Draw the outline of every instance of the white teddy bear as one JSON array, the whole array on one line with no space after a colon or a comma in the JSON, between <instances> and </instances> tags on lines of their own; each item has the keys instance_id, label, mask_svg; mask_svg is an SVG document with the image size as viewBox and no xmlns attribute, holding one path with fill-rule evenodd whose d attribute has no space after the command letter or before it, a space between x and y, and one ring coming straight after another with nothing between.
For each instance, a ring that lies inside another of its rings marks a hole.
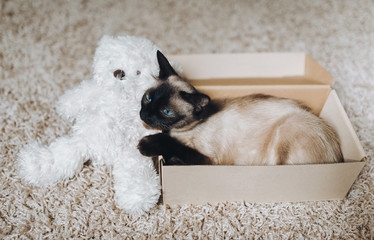
<instances>
[{"instance_id":1,"label":"white teddy bear","mask_svg":"<svg viewBox=\"0 0 374 240\"><path fill-rule=\"evenodd\" d=\"M68 91L58 100L56 108L59 114L73 123L71 134L55 139L48 147L37 143L28 144L19 154L18 163L20 176L29 183L39 186L46 186L61 180L73 177L76 173L82 169L84 162L91 160L93 164L104 164L113 167L115 197L118 206L131 214L141 214L151 209L158 201L160 194L160 184L159 177L155 171L152 159L143 156L138 152L137 145L140 139L144 136L155 133L155 131L146 129L141 122L139 115L141 104L141 98L146 90L156 84L154 76L158 76L159 67L156 55L158 48L147 39L133 36L120 36L115 38L105 35L99 42L94 58L92 79L86 80L76 87Z\"/></svg>"}]
</instances>

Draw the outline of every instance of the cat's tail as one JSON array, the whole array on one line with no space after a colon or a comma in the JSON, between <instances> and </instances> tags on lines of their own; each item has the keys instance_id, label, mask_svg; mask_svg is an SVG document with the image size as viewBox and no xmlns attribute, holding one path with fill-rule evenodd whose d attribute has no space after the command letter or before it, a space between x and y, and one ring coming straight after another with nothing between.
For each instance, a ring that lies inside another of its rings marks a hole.
<instances>
[{"instance_id":1,"label":"cat's tail","mask_svg":"<svg viewBox=\"0 0 374 240\"><path fill-rule=\"evenodd\" d=\"M342 152L341 147L341 143L338 135L334 128L325 121L323 119L319 119L321 120L321 128L323 129L324 135L325 136L317 136L319 137L322 144L322 149L325 148L327 152L327 157L334 163L338 162L342 162L344 161Z\"/></svg>"},{"instance_id":2,"label":"cat's tail","mask_svg":"<svg viewBox=\"0 0 374 240\"><path fill-rule=\"evenodd\" d=\"M85 158L86 147L83 142L78 139L67 136L59 137L49 145L43 145L37 142L32 142L27 145L19 152L17 162L19 175L27 182L33 185L40 186L47 186L61 180L73 177L77 171L79 171L83 166Z\"/></svg>"}]
</instances>

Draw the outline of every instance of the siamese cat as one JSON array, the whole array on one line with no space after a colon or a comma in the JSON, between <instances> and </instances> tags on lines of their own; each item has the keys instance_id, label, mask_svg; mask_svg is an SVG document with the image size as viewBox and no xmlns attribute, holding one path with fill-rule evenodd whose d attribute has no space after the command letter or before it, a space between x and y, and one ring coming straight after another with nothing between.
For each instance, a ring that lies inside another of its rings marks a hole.
<instances>
[{"instance_id":1,"label":"siamese cat","mask_svg":"<svg viewBox=\"0 0 374 240\"><path fill-rule=\"evenodd\" d=\"M157 56L160 67L159 78L159 85L146 91L142 99L140 116L146 125L164 131L161 133L144 137L139 143L138 148L143 155L150 156L163 155L166 164L207 164L230 165L273 165L334 163L343 161L338 134L325 121L313 114L310 108L296 101L262 94L256 94L229 99L221 99L211 100L209 96L199 92L190 84L178 75L161 52L157 52Z\"/></svg>"}]
</instances>

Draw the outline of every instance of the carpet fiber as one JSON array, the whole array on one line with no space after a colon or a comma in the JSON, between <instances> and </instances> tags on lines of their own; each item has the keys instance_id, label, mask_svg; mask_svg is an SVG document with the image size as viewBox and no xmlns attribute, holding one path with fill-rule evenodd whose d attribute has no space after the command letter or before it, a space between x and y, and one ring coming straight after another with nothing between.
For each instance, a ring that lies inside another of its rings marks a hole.
<instances>
[{"instance_id":1,"label":"carpet fiber","mask_svg":"<svg viewBox=\"0 0 374 240\"><path fill-rule=\"evenodd\" d=\"M353 1L294 1L290 0L280 1L118 1L114 0L86 1L0 0L0 238L5 239L77 238L132 239L158 238L163 239L246 239L250 238L277 239L331 238L350 239L374 239L374 150L374 20L374 4L371 0ZM132 217L117 208L113 199L113 183L110 169L87 164L77 176L47 188L38 188L25 184L17 175L15 165L17 154L22 146L35 139L47 143L69 131L70 125L58 117L54 108L55 101L66 90L90 76L92 59L97 42L103 34L117 35L126 34L143 36L152 40L167 54L255 52L307 52L335 77L335 88L368 156L366 165L344 200L302 203L255 204L245 202L198 205L172 206L159 205L144 216Z\"/></svg>"}]
</instances>

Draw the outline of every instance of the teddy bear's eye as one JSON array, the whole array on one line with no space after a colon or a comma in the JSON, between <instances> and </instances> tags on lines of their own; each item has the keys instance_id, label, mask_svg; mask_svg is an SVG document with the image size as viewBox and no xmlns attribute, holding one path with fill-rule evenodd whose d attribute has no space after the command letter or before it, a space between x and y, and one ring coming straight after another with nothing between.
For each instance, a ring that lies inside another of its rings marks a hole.
<instances>
[{"instance_id":1,"label":"teddy bear's eye","mask_svg":"<svg viewBox=\"0 0 374 240\"><path fill-rule=\"evenodd\" d=\"M138 69L136 73L138 75L140 75L141 73Z\"/></svg>"},{"instance_id":2,"label":"teddy bear's eye","mask_svg":"<svg viewBox=\"0 0 374 240\"><path fill-rule=\"evenodd\" d=\"M123 80L125 76L125 72L123 70L119 69L113 72L114 77L120 80Z\"/></svg>"}]
</instances>

